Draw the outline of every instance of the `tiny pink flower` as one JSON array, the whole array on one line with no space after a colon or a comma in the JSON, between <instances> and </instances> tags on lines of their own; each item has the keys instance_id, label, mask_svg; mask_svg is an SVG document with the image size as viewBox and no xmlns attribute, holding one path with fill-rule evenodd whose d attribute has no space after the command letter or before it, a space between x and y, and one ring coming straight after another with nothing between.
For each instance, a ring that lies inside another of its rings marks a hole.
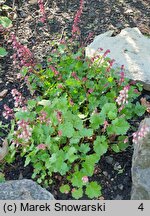
<instances>
[{"instance_id":1,"label":"tiny pink flower","mask_svg":"<svg viewBox=\"0 0 150 216\"><path fill-rule=\"evenodd\" d=\"M61 137L62 135L62 131L60 129L58 132L58 136Z\"/></svg>"},{"instance_id":2,"label":"tiny pink flower","mask_svg":"<svg viewBox=\"0 0 150 216\"><path fill-rule=\"evenodd\" d=\"M87 183L89 180L87 176L83 176L85 177L82 177L82 181L85 183Z\"/></svg>"},{"instance_id":3,"label":"tiny pink flower","mask_svg":"<svg viewBox=\"0 0 150 216\"><path fill-rule=\"evenodd\" d=\"M98 51L99 52L103 51L103 48L98 48L97 52Z\"/></svg>"},{"instance_id":4,"label":"tiny pink flower","mask_svg":"<svg viewBox=\"0 0 150 216\"><path fill-rule=\"evenodd\" d=\"M4 108L4 112L2 114L5 119L8 119L10 117L14 117L14 114L13 109L9 108L5 103Z\"/></svg>"},{"instance_id":5,"label":"tiny pink flower","mask_svg":"<svg viewBox=\"0 0 150 216\"><path fill-rule=\"evenodd\" d=\"M58 84L58 88L62 89L63 87L63 85L62 84Z\"/></svg>"},{"instance_id":6,"label":"tiny pink flower","mask_svg":"<svg viewBox=\"0 0 150 216\"><path fill-rule=\"evenodd\" d=\"M129 141L127 137L124 141L124 143L129 143L127 142Z\"/></svg>"},{"instance_id":7,"label":"tiny pink flower","mask_svg":"<svg viewBox=\"0 0 150 216\"><path fill-rule=\"evenodd\" d=\"M72 99L69 99L69 103L72 107L74 104L74 103Z\"/></svg>"},{"instance_id":8,"label":"tiny pink flower","mask_svg":"<svg viewBox=\"0 0 150 216\"><path fill-rule=\"evenodd\" d=\"M47 144L40 144L36 147L39 149L45 150L47 146L45 145Z\"/></svg>"},{"instance_id":9,"label":"tiny pink flower","mask_svg":"<svg viewBox=\"0 0 150 216\"><path fill-rule=\"evenodd\" d=\"M104 123L104 129L103 127L104 133L106 129L109 124L108 121L105 120Z\"/></svg>"},{"instance_id":10,"label":"tiny pink flower","mask_svg":"<svg viewBox=\"0 0 150 216\"><path fill-rule=\"evenodd\" d=\"M133 140L132 138L133 143L137 144L141 139L145 137L150 130L150 128L147 126L143 125L140 129L139 131L135 132L132 134L133 138Z\"/></svg>"},{"instance_id":11,"label":"tiny pink flower","mask_svg":"<svg viewBox=\"0 0 150 216\"><path fill-rule=\"evenodd\" d=\"M70 191L73 193L77 190L74 188Z\"/></svg>"},{"instance_id":12,"label":"tiny pink flower","mask_svg":"<svg viewBox=\"0 0 150 216\"><path fill-rule=\"evenodd\" d=\"M134 89L134 93L139 94L140 92L136 89Z\"/></svg>"},{"instance_id":13,"label":"tiny pink flower","mask_svg":"<svg viewBox=\"0 0 150 216\"><path fill-rule=\"evenodd\" d=\"M92 88L88 90L88 94L89 92L90 94L95 90L93 89Z\"/></svg>"},{"instance_id":14,"label":"tiny pink flower","mask_svg":"<svg viewBox=\"0 0 150 216\"><path fill-rule=\"evenodd\" d=\"M64 193L67 194L70 192L66 190Z\"/></svg>"},{"instance_id":15,"label":"tiny pink flower","mask_svg":"<svg viewBox=\"0 0 150 216\"><path fill-rule=\"evenodd\" d=\"M84 82L86 82L88 78L87 77L83 77L82 80Z\"/></svg>"},{"instance_id":16,"label":"tiny pink flower","mask_svg":"<svg viewBox=\"0 0 150 216\"><path fill-rule=\"evenodd\" d=\"M55 76L57 76L59 74L59 70L58 72L55 67L51 65L48 67L53 71Z\"/></svg>"},{"instance_id":17,"label":"tiny pink flower","mask_svg":"<svg viewBox=\"0 0 150 216\"><path fill-rule=\"evenodd\" d=\"M62 112L58 111L57 112L56 117L57 115L57 120L58 120L60 124L62 120Z\"/></svg>"},{"instance_id":18,"label":"tiny pink flower","mask_svg":"<svg viewBox=\"0 0 150 216\"><path fill-rule=\"evenodd\" d=\"M79 80L79 79L76 73L74 72L72 72L71 75L73 77L77 80Z\"/></svg>"}]
</instances>

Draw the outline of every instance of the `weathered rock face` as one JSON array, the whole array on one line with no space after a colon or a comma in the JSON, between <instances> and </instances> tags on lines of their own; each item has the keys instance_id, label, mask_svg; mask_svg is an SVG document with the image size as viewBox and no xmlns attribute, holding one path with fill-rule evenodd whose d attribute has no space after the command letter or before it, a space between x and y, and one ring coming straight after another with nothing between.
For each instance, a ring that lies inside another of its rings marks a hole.
<instances>
[{"instance_id":1,"label":"weathered rock face","mask_svg":"<svg viewBox=\"0 0 150 216\"><path fill-rule=\"evenodd\" d=\"M134 200L150 200L150 131L149 131L145 137L146 138L141 139L135 144L134 145L134 152L132 162L132 188L131 199ZM147 126L150 129L150 118L145 118L141 123L138 131L140 131L143 126Z\"/></svg>"},{"instance_id":2,"label":"weathered rock face","mask_svg":"<svg viewBox=\"0 0 150 216\"><path fill-rule=\"evenodd\" d=\"M150 89L150 38L145 36L140 32L138 28L125 28L119 34L114 37L111 35L113 35L113 31L109 31L96 37L95 38L93 42L86 48L86 56L91 57L97 52L98 48L103 48L104 52L108 49L112 52L107 56L111 58L111 59L115 59L115 62L114 67L120 67L121 65L125 65L125 69L126 69L125 73L126 77L131 78L129 79L141 81L144 85L144 88L149 91ZM102 51L100 54L103 53Z\"/></svg>"},{"instance_id":3,"label":"weathered rock face","mask_svg":"<svg viewBox=\"0 0 150 216\"><path fill-rule=\"evenodd\" d=\"M0 200L54 200L54 198L52 194L45 189L44 189L32 180L22 179L24 180L19 180L7 181L4 183L0 183Z\"/></svg>"}]
</instances>

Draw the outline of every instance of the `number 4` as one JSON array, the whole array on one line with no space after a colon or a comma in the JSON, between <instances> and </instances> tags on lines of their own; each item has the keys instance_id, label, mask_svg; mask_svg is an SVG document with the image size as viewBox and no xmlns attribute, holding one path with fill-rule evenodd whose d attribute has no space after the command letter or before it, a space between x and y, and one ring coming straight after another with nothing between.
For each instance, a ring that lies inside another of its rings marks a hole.
<instances>
[{"instance_id":1,"label":"number 4","mask_svg":"<svg viewBox=\"0 0 150 216\"><path fill-rule=\"evenodd\" d=\"M143 211L144 210L143 203L141 203L138 208L139 210Z\"/></svg>"}]
</instances>

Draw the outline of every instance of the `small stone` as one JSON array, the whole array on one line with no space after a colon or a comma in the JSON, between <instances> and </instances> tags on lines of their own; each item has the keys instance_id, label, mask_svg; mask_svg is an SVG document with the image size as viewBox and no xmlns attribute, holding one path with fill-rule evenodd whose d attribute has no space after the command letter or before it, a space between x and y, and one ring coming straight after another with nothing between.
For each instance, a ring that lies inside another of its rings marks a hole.
<instances>
[{"instance_id":1,"label":"small stone","mask_svg":"<svg viewBox=\"0 0 150 216\"><path fill-rule=\"evenodd\" d=\"M8 91L9 90L5 89L1 92L0 93L0 98L4 98L6 95Z\"/></svg>"},{"instance_id":2,"label":"small stone","mask_svg":"<svg viewBox=\"0 0 150 216\"><path fill-rule=\"evenodd\" d=\"M123 13L128 14L132 14L134 11L132 9L128 9Z\"/></svg>"},{"instance_id":3,"label":"small stone","mask_svg":"<svg viewBox=\"0 0 150 216\"><path fill-rule=\"evenodd\" d=\"M114 170L118 171L123 168L121 166L117 161L114 165Z\"/></svg>"},{"instance_id":4,"label":"small stone","mask_svg":"<svg viewBox=\"0 0 150 216\"><path fill-rule=\"evenodd\" d=\"M118 187L120 190L123 190L124 186L121 184L119 184Z\"/></svg>"},{"instance_id":5,"label":"small stone","mask_svg":"<svg viewBox=\"0 0 150 216\"><path fill-rule=\"evenodd\" d=\"M104 176L108 176L108 173L105 171L102 172Z\"/></svg>"},{"instance_id":6,"label":"small stone","mask_svg":"<svg viewBox=\"0 0 150 216\"><path fill-rule=\"evenodd\" d=\"M111 165L113 162L113 158L110 156L106 156L105 159L107 163Z\"/></svg>"}]
</instances>

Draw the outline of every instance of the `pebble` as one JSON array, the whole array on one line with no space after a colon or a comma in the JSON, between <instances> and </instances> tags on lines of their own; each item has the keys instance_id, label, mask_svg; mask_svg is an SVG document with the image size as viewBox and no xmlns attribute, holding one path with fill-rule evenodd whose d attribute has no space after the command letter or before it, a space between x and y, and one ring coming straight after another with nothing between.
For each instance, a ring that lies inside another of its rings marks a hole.
<instances>
[{"instance_id":1,"label":"pebble","mask_svg":"<svg viewBox=\"0 0 150 216\"><path fill-rule=\"evenodd\" d=\"M118 171L123 168L121 166L117 161L114 165L114 170Z\"/></svg>"},{"instance_id":2,"label":"pebble","mask_svg":"<svg viewBox=\"0 0 150 216\"><path fill-rule=\"evenodd\" d=\"M123 190L124 186L121 184L119 184L118 187L120 190Z\"/></svg>"},{"instance_id":3,"label":"pebble","mask_svg":"<svg viewBox=\"0 0 150 216\"><path fill-rule=\"evenodd\" d=\"M8 91L9 90L5 89L4 90L0 92L0 98L4 98L6 95Z\"/></svg>"},{"instance_id":4,"label":"pebble","mask_svg":"<svg viewBox=\"0 0 150 216\"><path fill-rule=\"evenodd\" d=\"M107 163L111 165L113 162L113 158L110 156L106 156L105 159Z\"/></svg>"},{"instance_id":5,"label":"pebble","mask_svg":"<svg viewBox=\"0 0 150 216\"><path fill-rule=\"evenodd\" d=\"M132 14L134 11L131 9L127 9L125 12L125 14Z\"/></svg>"},{"instance_id":6,"label":"pebble","mask_svg":"<svg viewBox=\"0 0 150 216\"><path fill-rule=\"evenodd\" d=\"M108 173L105 171L102 172L104 176L108 176Z\"/></svg>"}]
</instances>

